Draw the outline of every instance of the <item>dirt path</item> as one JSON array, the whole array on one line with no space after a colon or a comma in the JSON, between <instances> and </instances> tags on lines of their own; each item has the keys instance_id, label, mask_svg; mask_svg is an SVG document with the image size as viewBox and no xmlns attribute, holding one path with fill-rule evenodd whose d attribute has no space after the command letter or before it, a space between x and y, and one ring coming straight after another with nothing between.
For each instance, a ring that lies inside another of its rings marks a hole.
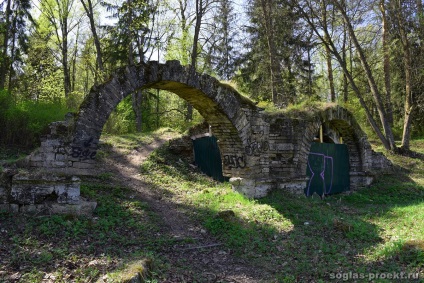
<instances>
[{"instance_id":1,"label":"dirt path","mask_svg":"<svg viewBox=\"0 0 424 283\"><path fill-rule=\"evenodd\" d=\"M149 145L137 148L128 153L128 151L124 153L113 147L104 162L103 171L113 173L115 182L119 185L131 188L138 193L139 197L143 199L160 218L163 224L161 233L173 237L178 244L174 245L172 249L163 252L163 256L170 262L170 270L160 282L271 282L268 272L256 268L244 260L234 256L230 250L224 247L222 243L215 239L204 229L187 216L171 198L156 193L143 182L140 173L140 165L149 155L152 151L160 146L171 137L163 136L156 139Z\"/></svg>"}]
</instances>

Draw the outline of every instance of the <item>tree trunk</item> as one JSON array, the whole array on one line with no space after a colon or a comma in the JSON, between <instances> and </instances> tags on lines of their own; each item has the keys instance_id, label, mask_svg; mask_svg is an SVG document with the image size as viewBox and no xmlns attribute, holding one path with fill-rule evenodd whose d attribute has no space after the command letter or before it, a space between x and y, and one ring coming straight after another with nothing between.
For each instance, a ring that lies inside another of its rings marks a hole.
<instances>
[{"instance_id":1,"label":"tree trunk","mask_svg":"<svg viewBox=\"0 0 424 283\"><path fill-rule=\"evenodd\" d=\"M390 51L388 37L389 29L387 20L385 4L384 0L380 0L380 10L382 17L382 37L383 59L383 66L384 74L385 90L386 94L385 99L387 118L388 122L392 127L393 123L393 109L391 99L391 80L390 57Z\"/></svg>"},{"instance_id":2,"label":"tree trunk","mask_svg":"<svg viewBox=\"0 0 424 283\"><path fill-rule=\"evenodd\" d=\"M402 142L401 147L404 149L409 150L410 142L412 115L413 107L412 89L411 91L412 83L412 60L411 55L410 44L407 33L406 29L406 25L404 15L404 11L401 10L401 6L399 5L397 13L397 19L398 23L399 31L403 52L403 57L405 77L405 90L404 113L404 120L403 127Z\"/></svg>"},{"instance_id":3,"label":"tree trunk","mask_svg":"<svg viewBox=\"0 0 424 283\"><path fill-rule=\"evenodd\" d=\"M273 23L273 17L272 13L273 9L273 0L261 0L261 6L263 17L267 43L270 68L271 88L272 100L275 106L276 105L282 102L282 106L287 106L287 99L283 93L279 93L279 89L281 88L281 70L279 62L277 57L275 43L275 37Z\"/></svg>"},{"instance_id":4,"label":"tree trunk","mask_svg":"<svg viewBox=\"0 0 424 283\"><path fill-rule=\"evenodd\" d=\"M72 69L71 86L71 92L75 91L76 77L76 65L78 50L79 33L79 29L80 27L78 24L77 30L75 42L74 52L73 53L71 63L72 61Z\"/></svg>"},{"instance_id":5,"label":"tree trunk","mask_svg":"<svg viewBox=\"0 0 424 283\"><path fill-rule=\"evenodd\" d=\"M196 0L196 17L194 33L192 50L191 55L191 70L193 76L196 71L197 67L198 48L200 29L204 12L203 0ZM187 103L187 113L185 119L187 121L191 121L193 118L193 107L188 101Z\"/></svg>"},{"instance_id":6,"label":"tree trunk","mask_svg":"<svg viewBox=\"0 0 424 283\"><path fill-rule=\"evenodd\" d=\"M325 55L327 66L327 72L330 90L330 98L331 102L335 102L336 98L335 92L334 81L333 71L331 53L328 47L328 45L325 45ZM328 29L327 18L327 7L325 1L321 1L322 17L323 24L323 28L327 30ZM329 38L326 34L323 39L328 42Z\"/></svg>"},{"instance_id":7,"label":"tree trunk","mask_svg":"<svg viewBox=\"0 0 424 283\"><path fill-rule=\"evenodd\" d=\"M335 102L336 101L336 97L334 84L334 80L332 63L331 54L328 48L326 48L326 54L327 70L329 83L330 89L330 98L331 102Z\"/></svg>"},{"instance_id":8,"label":"tree trunk","mask_svg":"<svg viewBox=\"0 0 424 283\"><path fill-rule=\"evenodd\" d=\"M4 89L6 81L7 70L8 62L8 56L7 51L8 53L9 35L10 26L11 6L11 0L7 0L7 2L5 14L5 27L2 52L2 58L0 58L0 89Z\"/></svg>"},{"instance_id":9,"label":"tree trunk","mask_svg":"<svg viewBox=\"0 0 424 283\"><path fill-rule=\"evenodd\" d=\"M71 81L70 70L68 60L68 36L67 23L67 19L65 19L62 28L63 39L62 40L62 61L64 76L64 81L65 99L68 100L70 96L71 90Z\"/></svg>"},{"instance_id":10,"label":"tree trunk","mask_svg":"<svg viewBox=\"0 0 424 283\"><path fill-rule=\"evenodd\" d=\"M87 15L89 19L91 32L92 32L94 44L96 49L96 59L97 65L101 73L105 72L104 71L102 56L102 52L99 38L97 34L96 28L94 20L94 15L93 8L91 0L87 0L87 3L84 2L84 0L81 0L81 2Z\"/></svg>"},{"instance_id":11,"label":"tree trunk","mask_svg":"<svg viewBox=\"0 0 424 283\"><path fill-rule=\"evenodd\" d=\"M12 33L10 37L12 40L12 44L10 52L11 53L10 60L8 68L8 87L9 93L11 92L13 85L12 87L12 82L13 64L14 60L15 62L16 48L16 31L17 19L17 15L15 14L14 18L13 16Z\"/></svg>"},{"instance_id":12,"label":"tree trunk","mask_svg":"<svg viewBox=\"0 0 424 283\"><path fill-rule=\"evenodd\" d=\"M133 93L132 94L132 108L134 112L135 116L136 131L141 133L142 129L142 109L143 95L141 90L138 90ZM128 61L129 65L134 65L135 61L134 60L134 51L133 42L131 39L128 46ZM130 16L129 19L129 26L131 26L132 22L132 11L131 4L132 0L127 0L129 10L128 12ZM127 37L132 38L132 30L130 29L129 28Z\"/></svg>"},{"instance_id":13,"label":"tree trunk","mask_svg":"<svg viewBox=\"0 0 424 283\"><path fill-rule=\"evenodd\" d=\"M143 127L142 115L143 93L142 90L137 90L136 92L132 94L132 105L135 115L135 117L136 131L140 133L142 132L142 125Z\"/></svg>"},{"instance_id":14,"label":"tree trunk","mask_svg":"<svg viewBox=\"0 0 424 283\"><path fill-rule=\"evenodd\" d=\"M382 101L381 96L374 78L370 67L366 58L363 50L357 38L354 30L352 26L349 18L346 13L337 0L333 1L333 2L341 14L343 18L346 23L346 26L357 52L362 66L364 71L372 94L379 114L381 124L382 124L385 136L389 144L389 150L396 150L393 133L390 125L388 121L384 105Z\"/></svg>"},{"instance_id":15,"label":"tree trunk","mask_svg":"<svg viewBox=\"0 0 424 283\"><path fill-rule=\"evenodd\" d=\"M361 93L359 89L356 85L355 81L351 73L347 68L347 64L343 60L334 43L332 40L326 42L322 33L323 31L331 40L328 30L322 28L317 26L311 19L308 13L304 11L302 7L297 6L299 11L310 26L314 32L320 39L329 49L340 65L349 82L352 89L358 98L361 105L365 111L368 120L372 128L377 135L381 141L384 147L389 150L392 149L391 144L386 137L381 131L373 117L371 112L363 98Z\"/></svg>"},{"instance_id":16,"label":"tree trunk","mask_svg":"<svg viewBox=\"0 0 424 283\"><path fill-rule=\"evenodd\" d=\"M342 53L342 64L344 64L346 69L347 69L347 57L346 42L347 38L346 29L344 29L343 34ZM343 100L346 104L348 101L348 79L345 73L343 71Z\"/></svg>"},{"instance_id":17,"label":"tree trunk","mask_svg":"<svg viewBox=\"0 0 424 283\"><path fill-rule=\"evenodd\" d=\"M346 46L347 40L347 31L345 22L343 22L343 31L342 52L342 56L343 64L345 64L346 69L347 67L347 50ZM347 103L348 101L348 79L344 72L343 73L343 99L344 103ZM346 5L345 1L342 2L343 7L347 6Z\"/></svg>"},{"instance_id":18,"label":"tree trunk","mask_svg":"<svg viewBox=\"0 0 424 283\"><path fill-rule=\"evenodd\" d=\"M60 27L62 35L61 49L62 55L62 66L64 75L63 80L64 84L65 98L67 102L70 96L71 90L71 78L69 65L68 58L68 25L69 5L66 1L62 3L58 0L56 0L57 8L58 6ZM51 15L53 18L53 11Z\"/></svg>"}]
</instances>

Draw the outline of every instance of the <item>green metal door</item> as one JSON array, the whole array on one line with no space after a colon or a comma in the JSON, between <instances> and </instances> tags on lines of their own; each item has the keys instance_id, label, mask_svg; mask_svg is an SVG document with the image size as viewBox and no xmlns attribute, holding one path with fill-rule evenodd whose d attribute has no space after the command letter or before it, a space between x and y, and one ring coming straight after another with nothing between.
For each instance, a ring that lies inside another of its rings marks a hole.
<instances>
[{"instance_id":1,"label":"green metal door","mask_svg":"<svg viewBox=\"0 0 424 283\"><path fill-rule=\"evenodd\" d=\"M216 180L222 182L226 180L222 174L222 162L218 145L216 137L212 136L213 137L204 137L193 140L194 151L195 157L195 162L202 172L206 174Z\"/></svg>"},{"instance_id":2,"label":"green metal door","mask_svg":"<svg viewBox=\"0 0 424 283\"><path fill-rule=\"evenodd\" d=\"M317 143L313 143L310 150L306 172L306 173L309 178L305 191L306 196L310 196L314 193L316 193L320 196L348 191L350 187L349 162L349 157L347 145L341 144Z\"/></svg>"}]
</instances>

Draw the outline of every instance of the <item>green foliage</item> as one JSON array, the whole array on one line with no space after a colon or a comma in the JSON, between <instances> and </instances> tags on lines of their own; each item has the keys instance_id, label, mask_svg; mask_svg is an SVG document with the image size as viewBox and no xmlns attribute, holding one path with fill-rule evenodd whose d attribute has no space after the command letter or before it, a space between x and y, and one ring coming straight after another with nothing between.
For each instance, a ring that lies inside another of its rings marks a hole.
<instances>
[{"instance_id":1,"label":"green foliage","mask_svg":"<svg viewBox=\"0 0 424 283\"><path fill-rule=\"evenodd\" d=\"M9 93L5 91L0 91L0 107L2 110L0 113L0 123L3 127L0 127L0 145L12 145L18 147L32 148L39 143L40 137L46 131L48 124L54 121L62 120L67 111L63 106L59 104L28 101L24 101L15 103Z\"/></svg>"},{"instance_id":2,"label":"green foliage","mask_svg":"<svg viewBox=\"0 0 424 283\"><path fill-rule=\"evenodd\" d=\"M151 132L161 128L171 128L181 133L184 132L191 127L203 121L203 117L195 109L193 112L193 118L190 122L185 120L186 110L186 102L175 94L167 91L159 91L159 104L157 107L157 96L158 94L156 90L143 90L142 116L143 132ZM135 115L132 106L132 98L131 95L122 100L111 114L103 129L103 133L115 135L131 134L136 132L135 119ZM159 110L159 114L157 114L157 110Z\"/></svg>"},{"instance_id":3,"label":"green foliage","mask_svg":"<svg viewBox=\"0 0 424 283\"><path fill-rule=\"evenodd\" d=\"M103 132L109 134L114 134L116 135L130 133L135 133L135 117L134 113L132 109L132 105L131 96L129 96L122 100L111 114L105 125L104 124Z\"/></svg>"},{"instance_id":4,"label":"green foliage","mask_svg":"<svg viewBox=\"0 0 424 283\"><path fill-rule=\"evenodd\" d=\"M243 91L251 94L252 98L259 100L271 101L273 90L275 90L277 104L295 103L313 94L314 77L308 67L312 67L312 62L304 59L304 55L311 51L311 37L307 38L309 32L298 24L299 17L289 5L282 5L274 1L251 1L247 8L247 14L251 23L246 29L249 40L244 40L244 46L247 51L241 58L242 64L235 78ZM286 20L281 21L282 17Z\"/></svg>"}]
</instances>

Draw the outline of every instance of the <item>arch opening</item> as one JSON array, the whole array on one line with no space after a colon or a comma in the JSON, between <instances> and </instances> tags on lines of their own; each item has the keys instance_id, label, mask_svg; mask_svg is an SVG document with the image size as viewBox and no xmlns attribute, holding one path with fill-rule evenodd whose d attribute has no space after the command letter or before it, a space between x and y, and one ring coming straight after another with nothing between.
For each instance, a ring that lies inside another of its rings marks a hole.
<instances>
[{"instance_id":1,"label":"arch opening","mask_svg":"<svg viewBox=\"0 0 424 283\"><path fill-rule=\"evenodd\" d=\"M76 153L80 151L87 151L94 154L104 126L111 113L121 101L135 91L146 89L157 89L164 90L174 93L192 105L213 129L213 134L219 141L219 147L221 154L221 159L225 160L226 156L234 156L243 150L243 144L249 123L244 111L254 110L254 105L242 97L232 88L219 82L210 76L194 73L187 67L180 66L179 62L172 61L165 64L154 62L137 66L130 66L119 72L109 81L102 85L93 88L82 104L77 118L75 122L74 137L72 144L75 160L71 161L78 163L81 156ZM223 166L223 176L243 175L242 168L234 168L230 166Z\"/></svg>"},{"instance_id":2,"label":"arch opening","mask_svg":"<svg viewBox=\"0 0 424 283\"><path fill-rule=\"evenodd\" d=\"M264 197L271 189L278 188L301 193L307 184L308 157L314 140L322 124L326 129L321 136L333 145L339 146L340 140L347 150L349 171L346 179L349 179L351 188L367 185L372 181L374 172L386 170L391 164L384 157L373 152L364 134L351 114L342 107L331 105L311 116L305 115L296 116L283 113L267 113L249 100L245 99L232 88L207 75L195 74L191 68L182 66L176 61L171 61L164 64L154 62L128 67L119 71L108 81L101 85L93 87L82 104L78 114L64 121L51 124L51 132L42 143L41 148L31 154L27 159L29 166L48 169L49 172L58 172L70 175L90 175L90 170L96 163L94 159L103 127L112 112L121 101L135 91L141 89L158 89L170 91L192 104L211 126L214 135L219 141L223 175L231 178L230 182L235 190L249 197ZM329 154L322 154L318 161L330 163ZM316 176L327 174L321 170ZM323 189L324 194L333 190Z\"/></svg>"},{"instance_id":3,"label":"arch opening","mask_svg":"<svg viewBox=\"0 0 424 283\"><path fill-rule=\"evenodd\" d=\"M336 111L334 110L325 110L313 124L310 137L306 136L304 140L306 148L303 158L305 166L301 169L306 171L307 181L304 192L308 196L316 193L321 196L347 191L363 185L363 180L358 180L360 176L364 175L368 164L365 163L366 157L371 149L367 141L365 135L357 124L352 115L345 110L340 108Z\"/></svg>"}]
</instances>

